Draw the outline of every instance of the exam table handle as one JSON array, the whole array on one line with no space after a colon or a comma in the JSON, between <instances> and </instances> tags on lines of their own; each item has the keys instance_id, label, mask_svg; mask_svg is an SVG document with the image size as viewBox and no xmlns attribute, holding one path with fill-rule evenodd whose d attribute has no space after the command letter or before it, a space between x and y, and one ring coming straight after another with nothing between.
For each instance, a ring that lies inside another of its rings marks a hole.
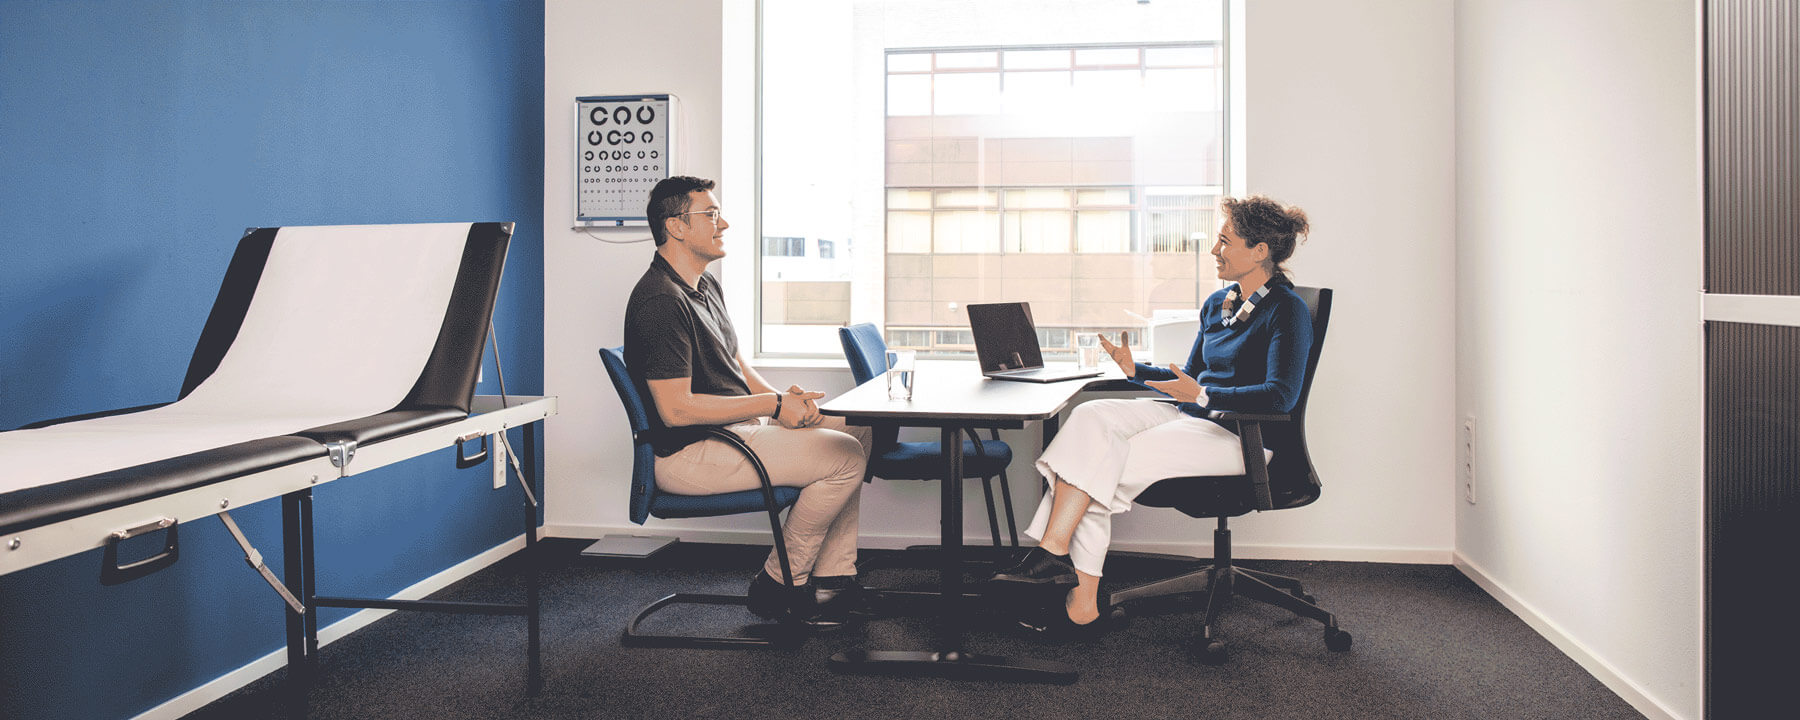
<instances>
[{"instance_id":1,"label":"exam table handle","mask_svg":"<svg viewBox=\"0 0 1800 720\"><path fill-rule=\"evenodd\" d=\"M137 579L165 568L175 563L178 558L178 531L179 523L175 518L165 517L136 527L113 532L106 537L100 581L104 585L115 585ZM118 544L128 539L164 528L167 530L163 550L156 555L123 565L118 563Z\"/></svg>"}]
</instances>

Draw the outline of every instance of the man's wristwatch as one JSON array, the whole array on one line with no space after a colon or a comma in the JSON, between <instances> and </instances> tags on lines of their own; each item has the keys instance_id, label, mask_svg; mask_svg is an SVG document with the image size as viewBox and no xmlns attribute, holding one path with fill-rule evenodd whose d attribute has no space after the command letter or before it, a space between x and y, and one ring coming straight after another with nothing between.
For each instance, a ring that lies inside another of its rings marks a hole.
<instances>
[{"instance_id":1,"label":"man's wristwatch","mask_svg":"<svg viewBox=\"0 0 1800 720\"><path fill-rule=\"evenodd\" d=\"M778 392L774 395L776 395L775 411L769 416L778 420L780 414L783 402L783 394Z\"/></svg>"}]
</instances>

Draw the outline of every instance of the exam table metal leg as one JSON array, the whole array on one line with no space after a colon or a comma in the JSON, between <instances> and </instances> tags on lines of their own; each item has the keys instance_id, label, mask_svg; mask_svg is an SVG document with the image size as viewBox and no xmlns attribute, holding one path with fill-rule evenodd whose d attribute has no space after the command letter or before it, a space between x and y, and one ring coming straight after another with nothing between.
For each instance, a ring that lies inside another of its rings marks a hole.
<instances>
[{"instance_id":1,"label":"exam table metal leg","mask_svg":"<svg viewBox=\"0 0 1800 720\"><path fill-rule=\"evenodd\" d=\"M531 493L524 493L523 505L526 546L524 554L528 635L528 693L535 695L542 689L540 649L540 564L537 549L538 508ZM538 423L531 423L521 428L523 436L522 468L523 472L520 482L526 486L535 485L538 474L536 459L536 435Z\"/></svg>"},{"instance_id":2,"label":"exam table metal leg","mask_svg":"<svg viewBox=\"0 0 1800 720\"><path fill-rule=\"evenodd\" d=\"M305 717L306 692L316 676L318 648L317 608L387 609L472 614L523 615L527 623L527 677L529 693L536 694L542 687L540 640L540 571L537 551L537 504L532 486L539 472L536 459L537 423L522 425L523 441L518 466L526 547L520 557L523 567L526 597L524 604L475 603L324 596L317 595L312 518L312 490L308 488L282 496L285 585L310 611L300 615L287 608L288 665L296 716Z\"/></svg>"},{"instance_id":3,"label":"exam table metal leg","mask_svg":"<svg viewBox=\"0 0 1800 720\"><path fill-rule=\"evenodd\" d=\"M314 608L312 564L313 560L311 524L311 488L282 495L282 522L284 565L284 581L290 593L306 607ZM285 605L288 665L288 687L293 715L305 718L307 706L307 693L314 675L317 649L316 634L316 612L298 613Z\"/></svg>"}]
</instances>

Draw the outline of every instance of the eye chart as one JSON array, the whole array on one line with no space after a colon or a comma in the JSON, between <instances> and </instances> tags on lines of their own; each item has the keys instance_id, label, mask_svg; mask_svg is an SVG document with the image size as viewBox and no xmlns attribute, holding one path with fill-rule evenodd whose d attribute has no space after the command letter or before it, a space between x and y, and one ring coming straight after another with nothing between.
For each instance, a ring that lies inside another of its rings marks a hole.
<instances>
[{"instance_id":1,"label":"eye chart","mask_svg":"<svg viewBox=\"0 0 1800 720\"><path fill-rule=\"evenodd\" d=\"M642 225L646 223L645 207L650 192L656 183L670 176L675 99L667 94L576 97L575 149L576 155L576 227Z\"/></svg>"}]
</instances>

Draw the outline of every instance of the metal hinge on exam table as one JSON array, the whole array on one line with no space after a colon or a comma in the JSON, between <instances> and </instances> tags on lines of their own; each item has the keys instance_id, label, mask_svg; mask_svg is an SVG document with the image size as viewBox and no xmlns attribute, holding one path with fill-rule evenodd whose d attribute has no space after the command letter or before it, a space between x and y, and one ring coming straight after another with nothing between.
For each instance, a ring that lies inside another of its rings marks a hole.
<instances>
[{"instance_id":1,"label":"metal hinge on exam table","mask_svg":"<svg viewBox=\"0 0 1800 720\"><path fill-rule=\"evenodd\" d=\"M354 439L323 443L328 452L329 458L333 466L340 469L340 477L349 477L348 466L356 452L358 444Z\"/></svg>"}]
</instances>

